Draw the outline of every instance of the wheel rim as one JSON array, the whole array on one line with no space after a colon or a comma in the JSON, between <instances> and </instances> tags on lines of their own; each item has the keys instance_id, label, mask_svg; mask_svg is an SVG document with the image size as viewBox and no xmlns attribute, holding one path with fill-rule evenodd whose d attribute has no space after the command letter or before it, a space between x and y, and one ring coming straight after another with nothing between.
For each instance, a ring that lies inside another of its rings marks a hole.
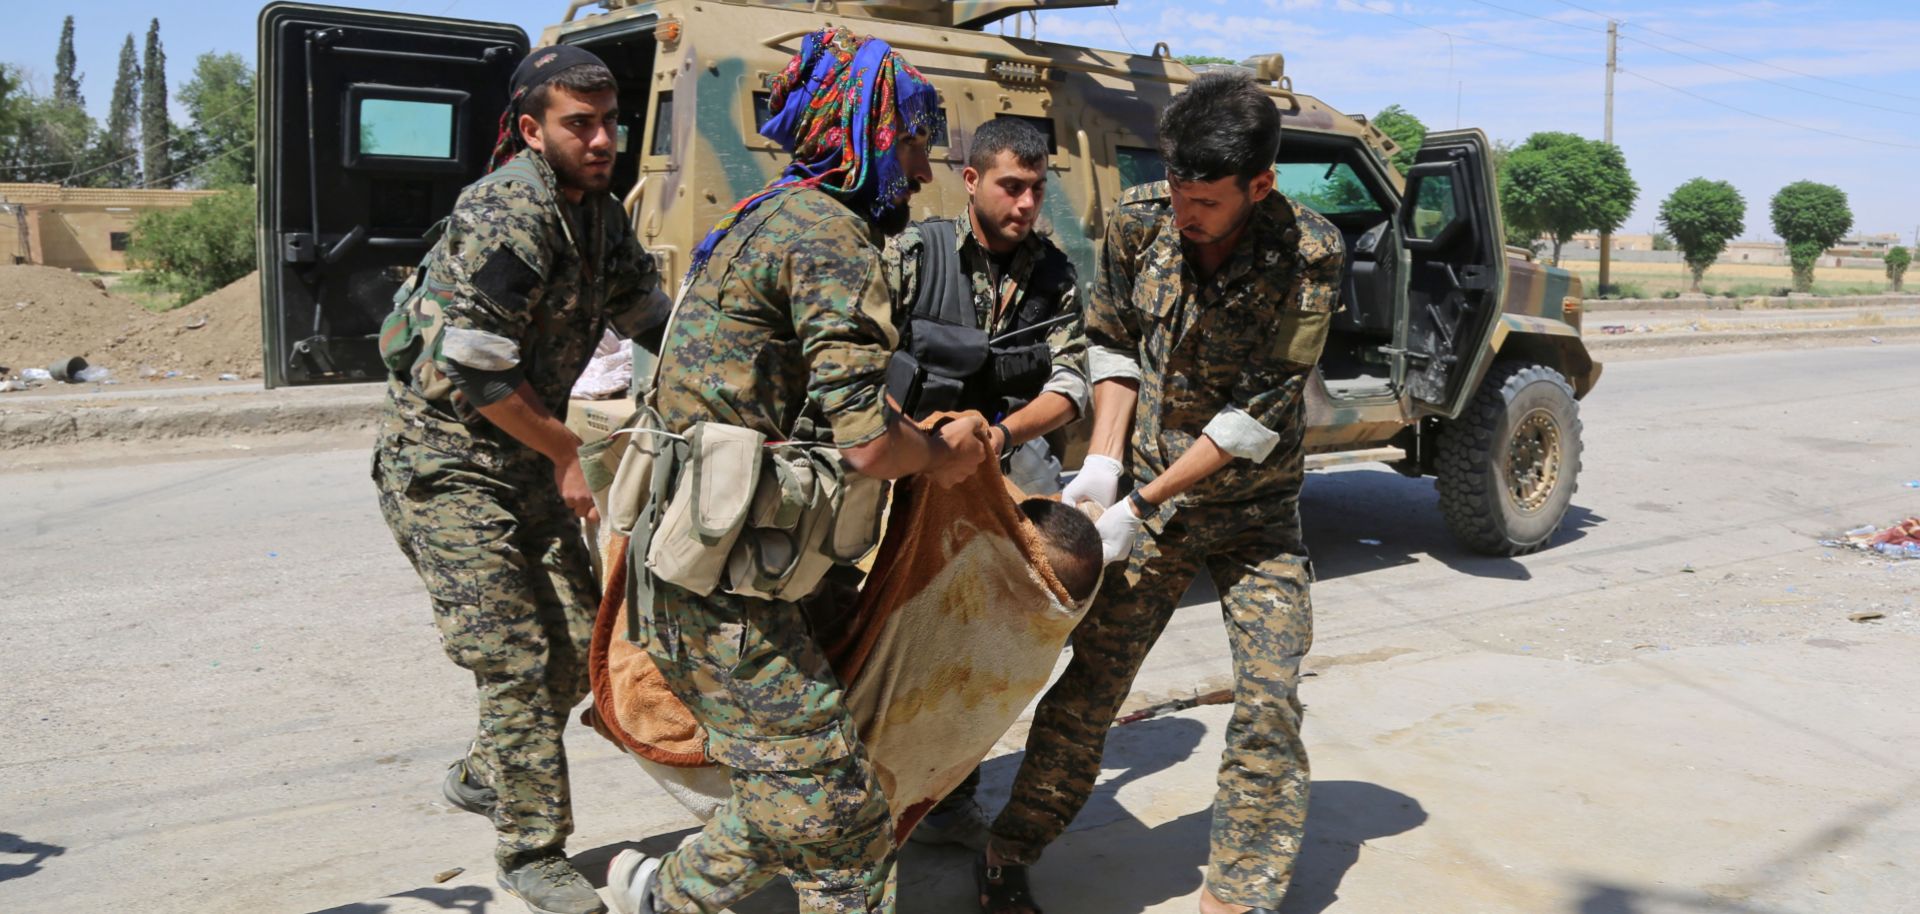
<instances>
[{"instance_id":1,"label":"wheel rim","mask_svg":"<svg viewBox=\"0 0 1920 914\"><path fill-rule=\"evenodd\" d=\"M1508 490L1515 507L1524 512L1536 512L1545 505L1556 488L1561 455L1562 439L1559 426L1549 411L1536 409L1523 416L1510 439L1507 465Z\"/></svg>"}]
</instances>

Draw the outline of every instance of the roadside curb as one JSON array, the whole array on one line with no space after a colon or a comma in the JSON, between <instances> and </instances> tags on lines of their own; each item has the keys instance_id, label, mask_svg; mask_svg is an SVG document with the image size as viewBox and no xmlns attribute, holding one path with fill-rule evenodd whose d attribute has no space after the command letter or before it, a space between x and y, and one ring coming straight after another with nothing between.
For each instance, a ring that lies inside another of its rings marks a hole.
<instances>
[{"instance_id":1,"label":"roadside curb","mask_svg":"<svg viewBox=\"0 0 1920 914\"><path fill-rule=\"evenodd\" d=\"M1610 335L1588 334L1583 337L1589 351L1669 348L1756 343L1807 342L1820 343L1882 341L1892 339L1907 340L1920 338L1920 324L1853 327L1692 332L1680 330L1666 332Z\"/></svg>"},{"instance_id":2,"label":"roadside curb","mask_svg":"<svg viewBox=\"0 0 1920 914\"><path fill-rule=\"evenodd\" d=\"M26 398L16 404L0 398L0 452L17 449L53 447L94 442L118 442L369 429L376 424L385 388L366 384L363 389L331 390L311 394L251 391L238 396L214 396L196 400L133 394L50 396ZM139 401L132 403L110 402L122 398Z\"/></svg>"},{"instance_id":3,"label":"roadside curb","mask_svg":"<svg viewBox=\"0 0 1920 914\"><path fill-rule=\"evenodd\" d=\"M1754 296L1738 298L1712 297L1686 297L1667 299L1586 299L1581 302L1586 313L1653 311L1783 311L1891 307L1920 305L1920 294L1888 294L1880 295L1828 296L1797 298L1778 296Z\"/></svg>"}]
</instances>

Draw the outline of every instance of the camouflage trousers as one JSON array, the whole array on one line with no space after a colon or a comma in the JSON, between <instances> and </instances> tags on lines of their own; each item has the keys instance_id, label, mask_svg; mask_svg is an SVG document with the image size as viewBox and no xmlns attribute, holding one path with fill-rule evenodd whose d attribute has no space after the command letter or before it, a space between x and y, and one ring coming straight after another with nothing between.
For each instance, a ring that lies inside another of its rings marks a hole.
<instances>
[{"instance_id":1,"label":"camouflage trousers","mask_svg":"<svg viewBox=\"0 0 1920 914\"><path fill-rule=\"evenodd\" d=\"M1278 909L1300 847L1308 805L1309 767L1300 732L1303 709L1295 693L1300 665L1311 644L1310 569L1299 540L1297 502L1270 505L1186 508L1148 521L1123 569L1112 568L1091 609L1074 631L1070 664L1038 704L1009 802L993 824L992 846L1009 862L1031 864L1066 828L1086 802L1100 773L1104 739L1142 664L1197 572L1204 566L1218 589L1234 666L1234 708L1227 727L1211 827L1208 885L1223 902Z\"/></svg>"},{"instance_id":2,"label":"camouflage trousers","mask_svg":"<svg viewBox=\"0 0 1920 914\"><path fill-rule=\"evenodd\" d=\"M446 655L472 673L478 692L478 727L467 758L470 770L495 789L499 799L492 816L497 835L496 861L503 871L561 850L573 827L567 761L561 736L570 711L589 691L587 653L599 594L578 522L562 502L544 461L486 467L388 436L376 451L373 473L383 515L399 545L426 585Z\"/></svg>"},{"instance_id":3,"label":"camouflage trousers","mask_svg":"<svg viewBox=\"0 0 1920 914\"><path fill-rule=\"evenodd\" d=\"M713 914L757 890L775 876L786 872L805 914L879 914L894 911L894 850L887 799L843 701L843 691L800 605L718 593L704 598L659 581L651 613L646 619L648 649L670 687L708 731L707 755L731 769L730 800L695 839L665 857L659 875L661 911Z\"/></svg>"}]
</instances>

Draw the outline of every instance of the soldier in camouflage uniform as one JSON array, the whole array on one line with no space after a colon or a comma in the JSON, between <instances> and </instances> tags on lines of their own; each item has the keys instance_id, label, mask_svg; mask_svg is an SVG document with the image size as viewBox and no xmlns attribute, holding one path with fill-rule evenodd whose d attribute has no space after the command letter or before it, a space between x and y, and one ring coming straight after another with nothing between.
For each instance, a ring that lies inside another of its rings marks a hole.
<instances>
[{"instance_id":1,"label":"soldier in camouflage uniform","mask_svg":"<svg viewBox=\"0 0 1920 914\"><path fill-rule=\"evenodd\" d=\"M1100 772L1103 741L1135 675L1195 574L1204 567L1219 591L1235 668L1234 705L1220 769L1202 914L1277 910L1304 832L1309 779L1295 683L1311 638L1309 566L1298 517L1304 426L1302 390L1322 350L1344 259L1340 234L1326 219L1274 192L1271 169L1281 137L1273 102L1243 75L1208 74L1193 82L1161 115L1158 138L1171 180L1129 191L1108 222L1100 270L1087 311L1095 426L1087 465L1062 495L1069 501L1092 500L1108 508L1098 522L1109 561L1123 561L1074 633L1072 661L1038 706L1009 804L997 819L979 879L983 904L993 914L1038 910L1027 889L1025 870L1083 807ZM1138 487L1123 500L1117 496L1124 458Z\"/></svg>"},{"instance_id":2,"label":"soldier in camouflage uniform","mask_svg":"<svg viewBox=\"0 0 1920 914\"><path fill-rule=\"evenodd\" d=\"M887 359L897 340L879 249L884 229L904 227L908 197L931 177L926 148L938 102L930 85L882 41L825 28L804 38L800 52L772 84L772 118L760 130L795 155L782 177L735 207L695 251L689 280L663 343L655 404L667 429L680 432L701 421L748 427L780 441L820 435L835 445L851 470L883 479L927 471L937 483L963 479L987 459L984 422L959 420L928 436L887 408L883 387ZM838 610L715 592L703 597L660 580L644 616L648 650L670 687L707 731L707 755L730 770L731 800L692 841L660 860L626 850L610 864L607 887L621 914L713 914L786 871L807 914L893 911L893 849L888 802L807 615Z\"/></svg>"},{"instance_id":3,"label":"soldier in camouflage uniform","mask_svg":"<svg viewBox=\"0 0 1920 914\"><path fill-rule=\"evenodd\" d=\"M1009 343L970 379L963 400L944 409L978 409L992 421L989 446L1010 464L1010 478L1032 495L1057 493L1059 467L1041 437L1088 413L1091 393L1084 366L1086 344L1076 291L1077 273L1065 254L1035 227L1047 191L1048 147L1044 133L1017 118L997 118L979 126L971 138L962 178L970 199L966 210L949 222L957 258L926 260L959 270L971 300L973 325ZM911 840L932 844L950 843L985 850L989 822L975 799L980 777L977 768L917 824ZM884 255L896 303L896 324L911 334L911 311L922 291L925 223L917 223L888 241ZM995 371L994 357L1013 363L1036 362L1025 370ZM1056 318L1066 318L1065 323L1043 326Z\"/></svg>"},{"instance_id":4,"label":"soldier in camouflage uniform","mask_svg":"<svg viewBox=\"0 0 1920 914\"><path fill-rule=\"evenodd\" d=\"M605 910L591 886L564 857L572 816L562 733L569 711L588 691L587 649L599 596L578 522L593 508L577 459L578 440L562 424L570 390L608 324L629 337L643 333L666 316L653 261L638 245L619 204L607 192L615 122L615 81L598 59L576 48L540 49L514 73L515 133L527 147L462 192L435 245L396 299L396 310L382 329L382 351L393 374L372 470L384 518L426 586L447 656L472 673L479 692L479 727L467 756L450 767L442 792L452 804L493 819L500 884L537 911L572 914Z\"/></svg>"}]
</instances>

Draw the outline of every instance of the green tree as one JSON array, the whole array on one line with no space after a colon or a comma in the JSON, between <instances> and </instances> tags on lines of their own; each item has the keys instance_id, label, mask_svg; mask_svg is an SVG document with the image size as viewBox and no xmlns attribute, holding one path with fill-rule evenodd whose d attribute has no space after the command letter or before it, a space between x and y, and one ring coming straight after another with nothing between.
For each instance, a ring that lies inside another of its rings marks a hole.
<instances>
[{"instance_id":1,"label":"green tree","mask_svg":"<svg viewBox=\"0 0 1920 914\"><path fill-rule=\"evenodd\" d=\"M1177 59L1182 63L1188 66L1214 64L1235 65L1237 61L1226 57L1211 55L1189 54L1185 55L1178 55Z\"/></svg>"},{"instance_id":2,"label":"green tree","mask_svg":"<svg viewBox=\"0 0 1920 914\"><path fill-rule=\"evenodd\" d=\"M17 70L6 68L0 79L0 158L0 181L39 183L61 183L76 175L86 176L98 157L93 145L95 125L84 109L60 102L51 96L37 96L24 90L24 81Z\"/></svg>"},{"instance_id":3,"label":"green tree","mask_svg":"<svg viewBox=\"0 0 1920 914\"><path fill-rule=\"evenodd\" d=\"M1814 268L1819 257L1838 242L1852 228L1853 218L1845 193L1836 187L1809 181L1799 181L1784 187L1771 199L1771 220L1774 231L1785 241L1793 273L1794 292L1811 292Z\"/></svg>"},{"instance_id":4,"label":"green tree","mask_svg":"<svg viewBox=\"0 0 1920 914\"><path fill-rule=\"evenodd\" d=\"M53 99L57 102L81 108L85 105L80 86L84 76L76 72L77 60L74 48L75 19L69 14L64 20L55 59L55 71L52 90Z\"/></svg>"},{"instance_id":5,"label":"green tree","mask_svg":"<svg viewBox=\"0 0 1920 914\"><path fill-rule=\"evenodd\" d=\"M1617 146L1566 133L1544 132L1534 134L1507 156L1505 180L1501 184L1502 210L1511 224L1530 236L1546 235L1552 239L1552 263L1558 266L1563 245L1575 234L1589 231L1612 232L1622 224L1631 211L1638 189Z\"/></svg>"},{"instance_id":6,"label":"green tree","mask_svg":"<svg viewBox=\"0 0 1920 914\"><path fill-rule=\"evenodd\" d=\"M195 169L195 178L209 188L252 184L254 180L255 87L253 70L238 54L203 53L197 58L193 77L182 89L179 96L191 119L182 139L181 169Z\"/></svg>"},{"instance_id":7,"label":"green tree","mask_svg":"<svg viewBox=\"0 0 1920 914\"><path fill-rule=\"evenodd\" d=\"M1903 291L1904 275L1912 260L1912 254L1906 246L1896 245L1889 249L1884 258L1886 272L1893 291L1897 293Z\"/></svg>"},{"instance_id":8,"label":"green tree","mask_svg":"<svg viewBox=\"0 0 1920 914\"><path fill-rule=\"evenodd\" d=\"M1428 131L1427 127L1421 120L1395 103L1380 111L1373 119L1373 124L1395 142L1399 149L1390 159L1394 167L1404 175L1411 167Z\"/></svg>"},{"instance_id":9,"label":"green tree","mask_svg":"<svg viewBox=\"0 0 1920 914\"><path fill-rule=\"evenodd\" d=\"M1676 250L1676 243L1672 235L1664 231L1654 232L1651 238L1651 250L1658 252L1664 252Z\"/></svg>"},{"instance_id":10,"label":"green tree","mask_svg":"<svg viewBox=\"0 0 1920 914\"><path fill-rule=\"evenodd\" d=\"M255 197L251 187L233 187L211 197L203 197L185 208L152 210L138 217L129 238L128 262L149 272L160 284L177 293L182 305L241 278L256 268L254 227Z\"/></svg>"},{"instance_id":11,"label":"green tree","mask_svg":"<svg viewBox=\"0 0 1920 914\"><path fill-rule=\"evenodd\" d=\"M1681 251L1692 276L1692 291L1699 291L1704 273L1725 249L1728 242L1744 231L1745 201L1737 189L1727 182L1710 180L1700 177L1683 183L1661 204L1658 219Z\"/></svg>"},{"instance_id":12,"label":"green tree","mask_svg":"<svg viewBox=\"0 0 1920 914\"><path fill-rule=\"evenodd\" d=\"M138 182L140 165L137 132L139 113L138 97L141 74L133 36L129 32L122 47L105 130L100 139L98 155L103 164L102 176L110 185L124 187L132 186Z\"/></svg>"},{"instance_id":13,"label":"green tree","mask_svg":"<svg viewBox=\"0 0 1920 914\"><path fill-rule=\"evenodd\" d=\"M143 187L172 187L172 158L171 125L168 110L168 95L165 71L165 54L160 40L158 19L153 18L146 36L140 97L140 134L142 146L141 168L144 178Z\"/></svg>"},{"instance_id":14,"label":"green tree","mask_svg":"<svg viewBox=\"0 0 1920 914\"><path fill-rule=\"evenodd\" d=\"M1509 246L1526 249L1537 257L1539 253L1538 233L1529 230L1504 213L1505 194L1503 189L1507 178L1506 168L1508 160L1516 147L1511 141L1495 140L1487 153L1495 175L1497 197L1502 201L1505 230L1505 243Z\"/></svg>"}]
</instances>

